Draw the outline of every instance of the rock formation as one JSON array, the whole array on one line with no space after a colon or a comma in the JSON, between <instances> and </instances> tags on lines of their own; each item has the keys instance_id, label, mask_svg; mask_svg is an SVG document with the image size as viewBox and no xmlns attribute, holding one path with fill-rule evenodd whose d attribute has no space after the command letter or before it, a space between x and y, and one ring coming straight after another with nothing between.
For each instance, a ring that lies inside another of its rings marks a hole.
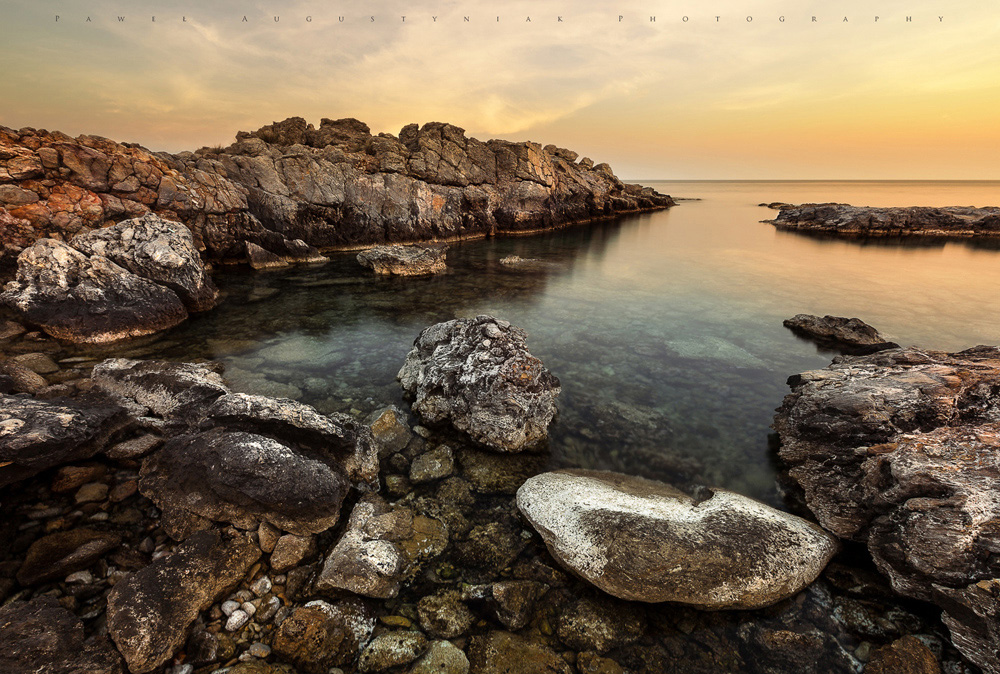
<instances>
[{"instance_id":1,"label":"rock formation","mask_svg":"<svg viewBox=\"0 0 1000 674\"><path fill-rule=\"evenodd\" d=\"M517 507L542 537L554 558L567 568L613 596L634 601L684 603L706 609L747 609L768 606L795 594L813 582L839 547L835 540L816 525L732 492L715 489L709 498L700 502L662 483L614 473L576 470L541 473L525 482L517 492Z\"/></svg>"},{"instance_id":2,"label":"rock formation","mask_svg":"<svg viewBox=\"0 0 1000 674\"><path fill-rule=\"evenodd\" d=\"M561 390L559 382L525 347L526 334L506 321L484 315L471 319L458 319L430 326L421 332L398 374L403 389L415 397L411 408L427 423L450 422L453 426L489 448L503 452L519 452L536 445L547 437L547 429L555 414L555 399Z\"/></svg>"},{"instance_id":3,"label":"rock formation","mask_svg":"<svg viewBox=\"0 0 1000 674\"><path fill-rule=\"evenodd\" d=\"M389 246L376 246L360 253L357 258L361 265L373 269L376 274L387 275L410 276L434 274L445 270L445 247L437 246L410 246L393 245Z\"/></svg>"},{"instance_id":4,"label":"rock formation","mask_svg":"<svg viewBox=\"0 0 1000 674\"><path fill-rule=\"evenodd\" d=\"M824 347L855 355L871 353L891 348L898 348L898 344L886 341L876 329L857 318L834 317L829 315L822 317L806 314L799 314L783 321L783 325L799 335L807 338Z\"/></svg>"},{"instance_id":5,"label":"rock formation","mask_svg":"<svg viewBox=\"0 0 1000 674\"><path fill-rule=\"evenodd\" d=\"M1000 672L1000 522L1000 348L978 347L953 354L908 348L855 357L841 357L825 369L803 373L788 380L794 391L786 397L773 423L781 438L780 457L790 466L789 474L804 491L806 503L826 529L843 538L865 543L881 571L888 576L897 592L939 604L956 646L988 674Z\"/></svg>"},{"instance_id":6,"label":"rock formation","mask_svg":"<svg viewBox=\"0 0 1000 674\"><path fill-rule=\"evenodd\" d=\"M993 237L1000 236L1000 208L948 207L939 208L925 207L858 207L847 204L830 203L795 205L778 203L770 206L779 209L777 217L769 222L780 229L827 233L850 237L906 236L919 235L944 236L982 236Z\"/></svg>"}]
</instances>

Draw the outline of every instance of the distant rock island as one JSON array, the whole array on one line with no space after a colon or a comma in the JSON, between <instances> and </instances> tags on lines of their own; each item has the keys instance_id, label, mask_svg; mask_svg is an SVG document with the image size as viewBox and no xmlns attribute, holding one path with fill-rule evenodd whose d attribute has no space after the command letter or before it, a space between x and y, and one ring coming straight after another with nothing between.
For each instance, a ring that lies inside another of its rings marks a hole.
<instances>
[{"instance_id":1,"label":"distant rock island","mask_svg":"<svg viewBox=\"0 0 1000 674\"><path fill-rule=\"evenodd\" d=\"M826 233L848 237L914 236L977 237L1000 237L1000 208L994 207L977 208L973 207L858 207L847 204L831 203L794 205L780 203L762 204L780 211L775 219L766 221L779 229Z\"/></svg>"},{"instance_id":2,"label":"distant rock island","mask_svg":"<svg viewBox=\"0 0 1000 674\"><path fill-rule=\"evenodd\" d=\"M671 198L644 187L622 183L608 166L554 145L468 138L460 127L438 122L403 127L398 137L384 133L373 135L367 125L355 119L322 120L318 128L296 116L251 132L240 132L231 146L171 154L90 135L74 138L56 131L0 128L0 267L11 271L18 253L41 237L66 241L82 232L151 213L185 224L193 234L195 245L209 261L240 262L266 258L270 267L276 262L315 261L322 250L366 247L374 244L465 238L530 231L675 205Z\"/></svg>"}]
</instances>

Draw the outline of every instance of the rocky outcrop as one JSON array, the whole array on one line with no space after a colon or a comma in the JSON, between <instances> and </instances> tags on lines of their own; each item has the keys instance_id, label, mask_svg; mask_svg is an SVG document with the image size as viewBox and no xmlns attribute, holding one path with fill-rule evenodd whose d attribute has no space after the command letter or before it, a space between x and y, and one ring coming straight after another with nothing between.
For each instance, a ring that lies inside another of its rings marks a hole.
<instances>
[{"instance_id":1,"label":"rocky outcrop","mask_svg":"<svg viewBox=\"0 0 1000 674\"><path fill-rule=\"evenodd\" d=\"M357 257L358 262L363 266L370 268L378 275L414 276L435 274L445 270L446 246L435 246L413 245L408 246L398 245L376 246L360 253Z\"/></svg>"},{"instance_id":2,"label":"rocky outcrop","mask_svg":"<svg viewBox=\"0 0 1000 674\"><path fill-rule=\"evenodd\" d=\"M39 400L28 397L0 395L0 487L18 481L47 469L67 462L91 457L102 449L113 435L127 425L128 420L125 409L111 401L100 397L84 397L77 400Z\"/></svg>"},{"instance_id":3,"label":"rocky outcrop","mask_svg":"<svg viewBox=\"0 0 1000 674\"><path fill-rule=\"evenodd\" d=\"M115 585L108 598L108 632L125 658L131 673L139 674L152 671L168 660L187 640L189 629L199 613L236 586L261 553L245 536L233 532L226 534L215 531L205 531L194 535L174 553L159 559Z\"/></svg>"},{"instance_id":4,"label":"rocky outcrop","mask_svg":"<svg viewBox=\"0 0 1000 674\"><path fill-rule=\"evenodd\" d=\"M430 326L421 332L398 374L403 389L414 398L412 409L427 423L439 423L445 421L487 447L502 452L519 452L538 444L547 438L548 427L555 414L555 399L561 391L559 380L536 358L529 353L525 345L526 333L506 321L484 315L471 319L458 319Z\"/></svg>"},{"instance_id":5,"label":"rocky outcrop","mask_svg":"<svg viewBox=\"0 0 1000 674\"><path fill-rule=\"evenodd\" d=\"M517 492L517 506L543 539L552 555L560 564L606 592L622 599L649 602L675 601L707 609L747 609L768 606L799 592L816 578L839 547L834 539L814 524L741 495L718 489L701 502L662 483L614 473L577 470L543 473L526 481Z\"/></svg>"},{"instance_id":6,"label":"rocky outcrop","mask_svg":"<svg viewBox=\"0 0 1000 674\"><path fill-rule=\"evenodd\" d=\"M150 213L187 225L199 250L212 260L245 260L263 250L284 261L316 261L320 250L533 230L674 205L671 199L648 188L621 183L608 165L576 159L576 153L553 146L468 138L459 127L435 122L404 127L398 136L375 134L357 119L322 120L318 128L297 117L249 133L241 132L231 146L170 155L94 136L71 137L55 131L0 128L0 267L9 266L19 252L44 236L66 240L84 230Z\"/></svg>"},{"instance_id":7,"label":"rocky outcrop","mask_svg":"<svg viewBox=\"0 0 1000 674\"><path fill-rule=\"evenodd\" d=\"M899 347L896 343L886 341L876 329L857 318L838 317L829 315L822 317L806 314L799 314L783 321L783 325L791 330L796 334L812 340L822 347L833 349L849 354L858 355Z\"/></svg>"},{"instance_id":8,"label":"rocky outcrop","mask_svg":"<svg viewBox=\"0 0 1000 674\"><path fill-rule=\"evenodd\" d=\"M52 239L40 239L19 255L16 280L7 284L0 301L19 313L25 321L41 326L51 336L74 342L102 343L149 334L175 326L187 318L189 311L204 311L214 306L218 293L207 273L187 229L178 223L149 215L77 236L68 244Z\"/></svg>"},{"instance_id":9,"label":"rocky outcrop","mask_svg":"<svg viewBox=\"0 0 1000 674\"><path fill-rule=\"evenodd\" d=\"M850 237L911 236L919 235L968 237L973 236L1000 237L1000 208L948 207L939 208L925 207L858 207L847 204L825 203L797 205L773 204L780 211L775 219L767 221L779 229L824 233Z\"/></svg>"},{"instance_id":10,"label":"rocky outcrop","mask_svg":"<svg viewBox=\"0 0 1000 674\"><path fill-rule=\"evenodd\" d=\"M955 645L972 661L991 674L999 673L1000 631L1000 470L1000 348L978 347L952 354L910 348L890 350L867 356L839 358L826 369L803 373L788 380L794 391L786 397L773 423L781 438L780 457L789 465L789 475L803 491L807 504L824 527L841 537L866 544L880 570L888 576L897 591L941 606Z\"/></svg>"}]
</instances>

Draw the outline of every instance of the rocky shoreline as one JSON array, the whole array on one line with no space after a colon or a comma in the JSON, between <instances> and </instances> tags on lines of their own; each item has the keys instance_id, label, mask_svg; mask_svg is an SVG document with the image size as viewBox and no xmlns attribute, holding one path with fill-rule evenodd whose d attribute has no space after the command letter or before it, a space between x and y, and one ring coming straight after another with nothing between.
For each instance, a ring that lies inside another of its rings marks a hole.
<instances>
[{"instance_id":1,"label":"rocky shoreline","mask_svg":"<svg viewBox=\"0 0 1000 674\"><path fill-rule=\"evenodd\" d=\"M780 229L858 238L871 237L922 236L943 237L1000 237L1000 208L950 207L937 208L925 207L861 207L837 203L809 204L798 205L775 203L760 205L779 210L776 218L764 221Z\"/></svg>"},{"instance_id":2,"label":"rocky shoreline","mask_svg":"<svg viewBox=\"0 0 1000 674\"><path fill-rule=\"evenodd\" d=\"M57 131L0 128L0 275L11 269L18 254L41 237L66 241L82 232L151 213L187 226L196 247L210 262L245 262L267 266L322 260L321 251L369 247L376 244L441 241L534 231L675 205L671 199L648 188L622 183L609 167L557 146L468 138L460 127L437 122L403 127L398 136L376 134L356 119L322 120L318 128L296 116L251 132L240 132L232 145L173 155L95 136L70 137Z\"/></svg>"}]
</instances>

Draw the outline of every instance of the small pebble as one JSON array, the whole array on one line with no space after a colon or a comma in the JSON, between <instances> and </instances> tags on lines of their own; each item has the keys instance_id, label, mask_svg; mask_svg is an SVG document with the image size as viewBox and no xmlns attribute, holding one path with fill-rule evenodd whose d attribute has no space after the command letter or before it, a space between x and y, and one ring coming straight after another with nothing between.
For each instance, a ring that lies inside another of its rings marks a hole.
<instances>
[{"instance_id":1,"label":"small pebble","mask_svg":"<svg viewBox=\"0 0 1000 674\"><path fill-rule=\"evenodd\" d=\"M107 521L109 518L109 513L105 512L99 512L90 516L88 519L92 521Z\"/></svg>"},{"instance_id":2,"label":"small pebble","mask_svg":"<svg viewBox=\"0 0 1000 674\"><path fill-rule=\"evenodd\" d=\"M155 548L155 542L151 537L147 537L141 541L138 548L140 552L145 554L149 554L153 552Z\"/></svg>"},{"instance_id":3,"label":"small pebble","mask_svg":"<svg viewBox=\"0 0 1000 674\"><path fill-rule=\"evenodd\" d=\"M271 590L272 586L270 579L263 575L262 577L252 583L250 588L258 597L262 597Z\"/></svg>"},{"instance_id":4,"label":"small pebble","mask_svg":"<svg viewBox=\"0 0 1000 674\"><path fill-rule=\"evenodd\" d=\"M289 606L281 606L276 613L274 619L274 624L279 627L290 614L291 614L292 610Z\"/></svg>"},{"instance_id":5,"label":"small pebble","mask_svg":"<svg viewBox=\"0 0 1000 674\"><path fill-rule=\"evenodd\" d=\"M251 600L254 598L254 594L248 590L244 589L236 592L234 598L241 602L246 602Z\"/></svg>"},{"instance_id":6,"label":"small pebble","mask_svg":"<svg viewBox=\"0 0 1000 674\"><path fill-rule=\"evenodd\" d=\"M226 630L232 632L240 629L246 625L250 618L248 614L242 610L236 609L229 617L225 626Z\"/></svg>"},{"instance_id":7,"label":"small pebble","mask_svg":"<svg viewBox=\"0 0 1000 674\"><path fill-rule=\"evenodd\" d=\"M244 602L240 607L248 616L252 616L256 613L257 609L252 603L248 602Z\"/></svg>"},{"instance_id":8,"label":"small pebble","mask_svg":"<svg viewBox=\"0 0 1000 674\"><path fill-rule=\"evenodd\" d=\"M86 484L80 487L75 496L75 503L79 504L103 501L107 497L109 489L106 484L95 482Z\"/></svg>"},{"instance_id":9,"label":"small pebble","mask_svg":"<svg viewBox=\"0 0 1000 674\"><path fill-rule=\"evenodd\" d=\"M226 616L230 616L237 610L241 608L239 602L228 600L221 605L221 610Z\"/></svg>"},{"instance_id":10,"label":"small pebble","mask_svg":"<svg viewBox=\"0 0 1000 674\"><path fill-rule=\"evenodd\" d=\"M71 574L66 577L65 582L69 584L89 584L94 582L94 577L89 571L83 570Z\"/></svg>"},{"instance_id":11,"label":"small pebble","mask_svg":"<svg viewBox=\"0 0 1000 674\"><path fill-rule=\"evenodd\" d=\"M193 674L194 670L194 666L190 664L182 664L174 666L170 671L170 674Z\"/></svg>"},{"instance_id":12,"label":"small pebble","mask_svg":"<svg viewBox=\"0 0 1000 674\"><path fill-rule=\"evenodd\" d=\"M285 574L281 574L275 576L273 580L273 585L284 585L287 579Z\"/></svg>"},{"instance_id":13,"label":"small pebble","mask_svg":"<svg viewBox=\"0 0 1000 674\"><path fill-rule=\"evenodd\" d=\"M280 598L272 596L260 611L257 616L257 620L262 623L266 623L274 617L282 604Z\"/></svg>"},{"instance_id":14,"label":"small pebble","mask_svg":"<svg viewBox=\"0 0 1000 674\"><path fill-rule=\"evenodd\" d=\"M255 642L250 646L249 651L250 654L257 658L265 658L269 656L271 652L271 648L266 644L259 642Z\"/></svg>"}]
</instances>

